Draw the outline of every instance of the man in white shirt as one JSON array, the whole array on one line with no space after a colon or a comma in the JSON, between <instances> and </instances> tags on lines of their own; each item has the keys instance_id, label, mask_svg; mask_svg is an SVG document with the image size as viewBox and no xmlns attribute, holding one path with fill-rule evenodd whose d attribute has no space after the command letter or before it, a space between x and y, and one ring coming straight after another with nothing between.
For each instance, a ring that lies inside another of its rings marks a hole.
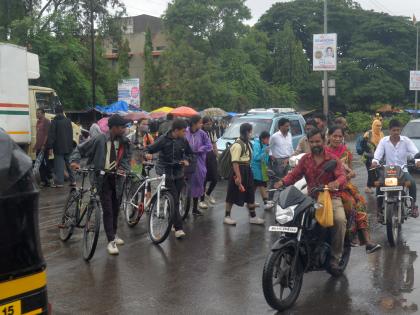
<instances>
[{"instance_id":1,"label":"man in white shirt","mask_svg":"<svg viewBox=\"0 0 420 315\"><path fill-rule=\"evenodd\" d=\"M418 208L416 205L416 183L413 177L409 173L406 165L409 158L413 158L419 152L412 140L407 137L400 135L402 128L401 124L398 120L394 119L389 122L390 136L384 137L379 143L374 154L374 158L372 162L372 167L376 167L383 158L385 158L385 165L396 165L404 168L404 181L410 181L409 194L414 199L412 213L413 218L418 216ZM420 161L416 161L416 167L420 167Z\"/></svg>"},{"instance_id":2,"label":"man in white shirt","mask_svg":"<svg viewBox=\"0 0 420 315\"><path fill-rule=\"evenodd\" d=\"M288 170L288 165L289 159L294 153L292 141L292 136L290 132L290 121L286 118L281 118L278 122L279 131L274 134L271 138L269 147L270 163L269 167L275 174L275 178L270 176L270 187L273 187L273 185L285 176ZM272 200L274 193L270 191L269 199Z\"/></svg>"}]
</instances>

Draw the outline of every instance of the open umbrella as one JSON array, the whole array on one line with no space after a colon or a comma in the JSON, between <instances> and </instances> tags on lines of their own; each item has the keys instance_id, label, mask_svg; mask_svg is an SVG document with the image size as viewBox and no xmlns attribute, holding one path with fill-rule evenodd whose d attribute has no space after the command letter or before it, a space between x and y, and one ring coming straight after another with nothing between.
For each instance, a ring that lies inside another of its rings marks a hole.
<instances>
[{"instance_id":1,"label":"open umbrella","mask_svg":"<svg viewBox=\"0 0 420 315\"><path fill-rule=\"evenodd\" d=\"M132 121L136 121L147 118L150 118L150 115L144 112L131 112L124 116L124 118Z\"/></svg>"},{"instance_id":2,"label":"open umbrella","mask_svg":"<svg viewBox=\"0 0 420 315\"><path fill-rule=\"evenodd\" d=\"M99 125L99 126L102 133L104 133L108 132L109 128L108 125L108 121L109 117L105 117L101 119L96 123Z\"/></svg>"},{"instance_id":3,"label":"open umbrella","mask_svg":"<svg viewBox=\"0 0 420 315\"><path fill-rule=\"evenodd\" d=\"M217 108L216 107L212 108L208 108L202 111L202 115L204 116L213 117L223 117L227 116L227 113L223 110L221 108Z\"/></svg>"},{"instance_id":4,"label":"open umbrella","mask_svg":"<svg viewBox=\"0 0 420 315\"><path fill-rule=\"evenodd\" d=\"M162 107L161 107L150 112L151 113L160 112L167 113L171 112L174 108L166 106Z\"/></svg>"},{"instance_id":5,"label":"open umbrella","mask_svg":"<svg viewBox=\"0 0 420 315\"><path fill-rule=\"evenodd\" d=\"M165 112L152 112L149 114L150 118L155 119L159 119L164 117L168 114Z\"/></svg>"},{"instance_id":6,"label":"open umbrella","mask_svg":"<svg viewBox=\"0 0 420 315\"><path fill-rule=\"evenodd\" d=\"M171 111L171 114L175 115L173 116L184 117L191 117L199 114L198 113L198 112L191 108L186 106L181 106Z\"/></svg>"}]
</instances>

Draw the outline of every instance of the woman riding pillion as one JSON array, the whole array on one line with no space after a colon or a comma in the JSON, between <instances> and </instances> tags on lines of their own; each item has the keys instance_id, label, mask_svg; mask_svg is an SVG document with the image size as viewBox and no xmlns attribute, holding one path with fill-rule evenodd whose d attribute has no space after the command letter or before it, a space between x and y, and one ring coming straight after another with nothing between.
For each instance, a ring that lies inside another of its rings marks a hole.
<instances>
[{"instance_id":1,"label":"woman riding pillion","mask_svg":"<svg viewBox=\"0 0 420 315\"><path fill-rule=\"evenodd\" d=\"M382 247L381 246L371 241L369 230L368 217L366 209L366 201L361 195L356 186L351 183L351 179L355 177L356 175L352 168L352 163L353 157L347 146L343 144L344 134L343 128L338 126L332 126L328 131L329 144L326 148L326 151L342 161L346 172L348 181L341 194L342 199L347 218L352 223L350 227L350 232L359 236L360 243L366 245L366 252L371 253Z\"/></svg>"},{"instance_id":2,"label":"woman riding pillion","mask_svg":"<svg viewBox=\"0 0 420 315\"><path fill-rule=\"evenodd\" d=\"M110 255L115 255L119 253L117 245L123 245L124 241L117 236L118 216L123 191L123 187L125 178L116 174L124 175L130 171L130 163L131 153L129 141L124 135L128 121L118 115L113 115L108 119L109 131L107 134L100 134L93 138L76 147L71 156L70 159L72 169L76 170L80 168L80 160L84 157L88 157L88 164L92 166L95 170L94 182L99 193L103 212L103 223L108 242L107 249ZM103 170L113 172L109 174L99 175L99 171Z\"/></svg>"}]
</instances>

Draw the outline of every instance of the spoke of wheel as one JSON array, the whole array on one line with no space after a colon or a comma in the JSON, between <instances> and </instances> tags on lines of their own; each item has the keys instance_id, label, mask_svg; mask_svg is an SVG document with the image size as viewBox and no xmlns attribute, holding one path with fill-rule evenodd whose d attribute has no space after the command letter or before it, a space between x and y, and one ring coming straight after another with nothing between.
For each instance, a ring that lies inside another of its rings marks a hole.
<instances>
[{"instance_id":1,"label":"spoke of wheel","mask_svg":"<svg viewBox=\"0 0 420 315\"><path fill-rule=\"evenodd\" d=\"M284 291L284 288L281 284L280 286L280 300L282 300Z\"/></svg>"}]
</instances>

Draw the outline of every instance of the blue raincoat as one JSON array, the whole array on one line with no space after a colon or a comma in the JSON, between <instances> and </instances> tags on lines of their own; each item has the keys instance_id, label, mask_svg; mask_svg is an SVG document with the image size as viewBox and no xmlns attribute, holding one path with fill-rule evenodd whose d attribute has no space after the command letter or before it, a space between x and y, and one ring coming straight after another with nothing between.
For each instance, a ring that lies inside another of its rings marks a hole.
<instances>
[{"instance_id":1,"label":"blue raincoat","mask_svg":"<svg viewBox=\"0 0 420 315\"><path fill-rule=\"evenodd\" d=\"M269 160L269 155L267 151L266 150L268 146L268 145L265 144L261 145L261 143L259 139L255 139L254 141L253 148L253 156L251 164L251 168L253 173L254 179L254 180L263 181L263 182L267 181L267 174L263 174L263 166L265 166L264 168L265 170ZM261 164L264 163L264 165Z\"/></svg>"}]
</instances>

